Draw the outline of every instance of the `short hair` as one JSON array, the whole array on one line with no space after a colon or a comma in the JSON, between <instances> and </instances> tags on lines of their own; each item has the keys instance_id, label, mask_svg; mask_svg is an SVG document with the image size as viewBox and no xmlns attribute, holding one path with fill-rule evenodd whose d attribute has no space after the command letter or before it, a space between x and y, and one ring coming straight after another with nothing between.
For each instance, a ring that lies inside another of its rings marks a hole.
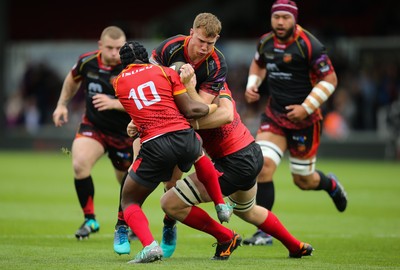
<instances>
[{"instance_id":1,"label":"short hair","mask_svg":"<svg viewBox=\"0 0 400 270\"><path fill-rule=\"evenodd\" d=\"M100 39L102 39L107 36L115 40L121 38L121 37L126 38L124 31L120 28L116 26L108 26L102 31Z\"/></svg>"},{"instance_id":2,"label":"short hair","mask_svg":"<svg viewBox=\"0 0 400 270\"><path fill-rule=\"evenodd\" d=\"M205 31L206 37L215 37L219 35L222 29L222 26L220 20L214 15L210 13L201 13L196 16L196 17L193 23L193 29L203 28Z\"/></svg>"}]
</instances>

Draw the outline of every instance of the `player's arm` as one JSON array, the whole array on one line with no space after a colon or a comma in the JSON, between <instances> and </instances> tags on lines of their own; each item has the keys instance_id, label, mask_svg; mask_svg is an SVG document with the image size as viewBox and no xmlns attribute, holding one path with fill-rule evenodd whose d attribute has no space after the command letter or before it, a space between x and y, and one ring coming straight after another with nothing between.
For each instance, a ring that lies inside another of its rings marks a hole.
<instances>
[{"instance_id":1,"label":"player's arm","mask_svg":"<svg viewBox=\"0 0 400 270\"><path fill-rule=\"evenodd\" d=\"M114 110L112 109L123 111L125 111L124 107L122 105L118 99L111 97L105 94L97 94L93 96L93 104L96 109L100 111L109 110Z\"/></svg>"},{"instance_id":2,"label":"player's arm","mask_svg":"<svg viewBox=\"0 0 400 270\"><path fill-rule=\"evenodd\" d=\"M175 102L181 113L188 119L197 119L204 116L208 114L211 114L215 112L217 108L217 104L208 104L208 105L201 102L199 102L191 98L187 92L186 92L174 96Z\"/></svg>"},{"instance_id":3,"label":"player's arm","mask_svg":"<svg viewBox=\"0 0 400 270\"><path fill-rule=\"evenodd\" d=\"M286 108L289 112L287 114L288 119L294 122L297 122L305 119L308 115L312 114L316 110L324 103L325 103L335 90L337 85L337 77L334 71L329 74L323 77L313 88L309 94L301 105L297 105L297 104L286 106Z\"/></svg>"},{"instance_id":4,"label":"player's arm","mask_svg":"<svg viewBox=\"0 0 400 270\"><path fill-rule=\"evenodd\" d=\"M81 82L77 82L73 79L72 74L73 73L69 72L64 80L63 84L57 105L57 106L53 113L53 121L56 127L64 125L63 124L68 122L68 111L67 106L79 89Z\"/></svg>"},{"instance_id":5,"label":"player's arm","mask_svg":"<svg viewBox=\"0 0 400 270\"><path fill-rule=\"evenodd\" d=\"M247 82L245 94L245 98L248 103L252 103L259 100L260 99L260 95L258 91L258 89L262 82L265 78L267 73L266 68L262 67L260 67L257 63L255 59L253 59L250 65L249 70L249 74Z\"/></svg>"},{"instance_id":6,"label":"player's arm","mask_svg":"<svg viewBox=\"0 0 400 270\"><path fill-rule=\"evenodd\" d=\"M185 86L190 97L195 100L199 102L201 102L205 104L212 104L212 103L215 98L215 96L200 89L199 94L196 90L196 76L193 67L189 64L185 64L180 67L179 72L181 80L181 81Z\"/></svg>"},{"instance_id":7,"label":"player's arm","mask_svg":"<svg viewBox=\"0 0 400 270\"><path fill-rule=\"evenodd\" d=\"M219 100L219 104L217 110L213 113L199 119L190 120L191 125L196 129L208 129L217 128L225 124L231 123L234 118L234 111L233 104L229 96L225 95L220 95Z\"/></svg>"}]
</instances>

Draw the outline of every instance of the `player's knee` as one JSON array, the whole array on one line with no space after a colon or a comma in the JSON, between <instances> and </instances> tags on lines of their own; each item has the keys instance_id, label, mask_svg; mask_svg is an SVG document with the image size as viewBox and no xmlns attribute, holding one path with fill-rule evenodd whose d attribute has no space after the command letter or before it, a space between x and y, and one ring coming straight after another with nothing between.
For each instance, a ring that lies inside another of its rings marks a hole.
<instances>
[{"instance_id":1,"label":"player's knee","mask_svg":"<svg viewBox=\"0 0 400 270\"><path fill-rule=\"evenodd\" d=\"M292 173L292 174L302 176L308 176L313 174L315 170L316 157L315 159L315 157L311 159L306 160L302 160L295 158L291 157L289 158L290 164L290 169Z\"/></svg>"},{"instance_id":2,"label":"player's knee","mask_svg":"<svg viewBox=\"0 0 400 270\"><path fill-rule=\"evenodd\" d=\"M168 215L172 215L173 213L173 208L174 206L173 201L171 197L171 192L173 191L166 191L168 192L164 193L160 200L161 207L164 212Z\"/></svg>"},{"instance_id":3,"label":"player's knee","mask_svg":"<svg viewBox=\"0 0 400 270\"><path fill-rule=\"evenodd\" d=\"M256 202L256 198L255 196L249 200L245 201L241 201L237 199L235 199L230 196L227 197L227 198L231 204L235 205L234 208L234 213L237 215L242 217L243 216L251 210L254 206Z\"/></svg>"},{"instance_id":4,"label":"player's knee","mask_svg":"<svg viewBox=\"0 0 400 270\"><path fill-rule=\"evenodd\" d=\"M91 168L86 162L79 160L75 159L74 161L73 159L73 170L75 175L78 179L87 177L90 173Z\"/></svg>"},{"instance_id":5,"label":"player's knee","mask_svg":"<svg viewBox=\"0 0 400 270\"><path fill-rule=\"evenodd\" d=\"M191 206L196 205L202 202L202 198L200 192L193 181L189 176L187 176L183 179L177 181L175 186L171 189L179 199L187 205Z\"/></svg>"},{"instance_id":6,"label":"player's knee","mask_svg":"<svg viewBox=\"0 0 400 270\"><path fill-rule=\"evenodd\" d=\"M271 161L275 166L279 165L283 156L283 152L282 151L277 145L273 143L268 141L261 140L256 142L261 146L261 148L264 159L264 165L266 166L271 164L271 163L267 163L267 160L271 160Z\"/></svg>"}]
</instances>

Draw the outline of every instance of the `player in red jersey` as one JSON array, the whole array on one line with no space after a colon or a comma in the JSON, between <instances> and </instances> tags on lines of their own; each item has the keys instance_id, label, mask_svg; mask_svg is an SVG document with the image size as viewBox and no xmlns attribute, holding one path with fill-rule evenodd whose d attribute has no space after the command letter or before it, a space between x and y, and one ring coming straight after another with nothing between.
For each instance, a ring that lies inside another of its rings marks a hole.
<instances>
[{"instance_id":1,"label":"player in red jersey","mask_svg":"<svg viewBox=\"0 0 400 270\"><path fill-rule=\"evenodd\" d=\"M289 151L290 168L294 182L301 190L325 190L333 200L338 211L343 212L347 205L347 195L337 178L334 174L327 174L315 169L317 151L320 145L321 123L322 119L320 107L330 96L334 91L337 85L337 77L325 48L313 35L296 23L298 12L296 3L289 0L278 0L273 3L271 11L271 21L272 31L262 35L258 41L257 49L249 70L249 75L245 95L247 102L251 103L260 99L258 88L263 80L267 79L270 95L256 138L257 143L261 146L264 158L264 164L258 178L257 204L271 210L274 202L274 193L273 176L280 162L285 151ZM244 240L244 244L253 245L263 245L271 243L273 238L258 230L251 238Z\"/></svg>"},{"instance_id":2,"label":"player in red jersey","mask_svg":"<svg viewBox=\"0 0 400 270\"><path fill-rule=\"evenodd\" d=\"M208 154L212 159L216 168L221 174L219 181L222 192L234 205L234 214L259 228L264 232L272 235L281 241L288 248L290 257L298 258L311 255L313 250L312 246L298 240L290 234L273 213L266 209L255 204L255 198L257 189L256 178L262 167L263 161L261 148L255 141L249 130L242 122L236 110L235 103L226 84L224 89L220 91L219 100L219 106L214 114L195 120L191 120L192 126L196 127L203 140L203 146ZM193 173L183 179L176 182L176 186L166 192L162 198L161 203L164 211L171 217L181 221L199 223L190 216L197 210L196 205L202 202L209 202L210 199L204 187L198 179L197 173ZM227 248L223 245L218 245L215 257L226 260L229 256L221 256L221 251ZM190 86L186 87L190 91Z\"/></svg>"},{"instance_id":3,"label":"player in red jersey","mask_svg":"<svg viewBox=\"0 0 400 270\"><path fill-rule=\"evenodd\" d=\"M177 72L181 66L176 66L177 63L188 63L194 68L197 82L196 89L203 103L211 104L218 95L220 90L223 89L226 79L227 71L227 67L224 56L215 46L222 28L221 23L217 17L210 13L199 13L196 17L190 30L190 35L177 35L169 38L161 42L152 52L151 58L149 59L151 63L167 66L175 66ZM165 215L164 222L163 235L161 245L164 252L164 257L168 257L175 250L177 233L176 232L176 221ZM127 241L118 241L118 234L115 234L114 245L114 251L122 255L121 248L128 245ZM177 168L174 172L172 179L176 181L182 177L182 172ZM174 181L166 183L166 190L174 186ZM121 234L123 239L127 238Z\"/></svg>"},{"instance_id":4,"label":"player in red jersey","mask_svg":"<svg viewBox=\"0 0 400 270\"><path fill-rule=\"evenodd\" d=\"M91 174L92 169L97 161L106 153L112 162L118 182L122 181L133 158L132 143L133 139L126 134L126 127L129 122L130 118L116 97L112 84L113 79L122 71L119 54L119 50L126 40L125 34L119 27L111 26L104 29L98 42L98 50L81 55L77 62L66 76L56 108L53 113L53 119L55 126L59 127L68 122L68 104L81 87L85 91L86 109L72 145L72 159L74 174L75 187L85 220L75 234L78 239L82 239L99 230L100 226L95 218L94 199L94 186Z\"/></svg>"},{"instance_id":5,"label":"player in red jersey","mask_svg":"<svg viewBox=\"0 0 400 270\"><path fill-rule=\"evenodd\" d=\"M121 203L125 220L129 226L142 243L143 248L130 263L146 263L161 259L163 255L162 249L154 239L149 228L148 221L141 207L145 200L160 183L170 181L173 171L176 166L183 172L188 172L194 164L202 183L214 181L218 190L218 175L208 157L204 155L200 138L186 119L196 119L214 112L218 106L214 104L206 105L190 98L177 72L170 68L148 63L148 57L146 49L139 42L130 42L121 47L121 60L126 67L116 79L114 83L114 87L119 100L132 119L133 123L137 128L141 144L140 150L128 173L123 187ZM192 214L194 220L205 220L203 224L181 221L186 225L209 233L215 237L220 245L227 245L225 252L230 254L240 243L240 235L225 227L211 218L204 210ZM187 80L182 81L187 84L195 84L194 76L194 70L189 67L181 71Z\"/></svg>"},{"instance_id":6,"label":"player in red jersey","mask_svg":"<svg viewBox=\"0 0 400 270\"><path fill-rule=\"evenodd\" d=\"M190 30L189 35L178 35L168 38L160 43L152 52L150 62L166 66L176 65L174 63L185 63L189 64L194 68L197 82L196 89L200 101L211 104L219 94L226 81L227 71L227 66L224 55L218 49L215 45L220 36L222 25L220 21L214 14L208 13L199 13L194 20L193 26ZM174 251L176 246L177 230L175 221L166 215L164 219L163 235L161 245L163 249L165 257L169 257ZM177 180L182 178L182 172L176 169L172 179ZM171 184L167 189L173 186Z\"/></svg>"}]
</instances>

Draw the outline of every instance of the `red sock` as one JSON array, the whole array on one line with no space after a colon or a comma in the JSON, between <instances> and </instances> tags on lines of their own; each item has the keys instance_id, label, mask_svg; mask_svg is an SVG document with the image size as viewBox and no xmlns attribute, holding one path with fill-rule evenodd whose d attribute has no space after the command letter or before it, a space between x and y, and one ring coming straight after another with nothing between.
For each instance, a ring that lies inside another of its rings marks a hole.
<instances>
[{"instance_id":1,"label":"red sock","mask_svg":"<svg viewBox=\"0 0 400 270\"><path fill-rule=\"evenodd\" d=\"M202 209L196 206L191 206L191 210L186 218L181 222L190 227L207 233L215 237L219 243L222 243L230 241L232 237L232 230L229 229L223 226L219 223L213 219Z\"/></svg>"},{"instance_id":2,"label":"red sock","mask_svg":"<svg viewBox=\"0 0 400 270\"><path fill-rule=\"evenodd\" d=\"M119 211L118 214L118 220L124 220L124 218L123 211Z\"/></svg>"},{"instance_id":3,"label":"red sock","mask_svg":"<svg viewBox=\"0 0 400 270\"><path fill-rule=\"evenodd\" d=\"M283 225L277 217L270 211L269 211L266 219L258 228L282 242L285 246L290 252L297 252L299 249L301 241L298 240L292 235L290 233Z\"/></svg>"},{"instance_id":4,"label":"red sock","mask_svg":"<svg viewBox=\"0 0 400 270\"><path fill-rule=\"evenodd\" d=\"M151 233L149 226L148 220L139 205L135 204L132 204L125 209L124 214L125 220L128 225L139 239L144 247L151 244L154 240L154 238Z\"/></svg>"},{"instance_id":5,"label":"red sock","mask_svg":"<svg viewBox=\"0 0 400 270\"><path fill-rule=\"evenodd\" d=\"M86 215L90 215L90 214L94 215L94 204L93 199L91 196L87 199L87 203L83 209L84 214Z\"/></svg>"},{"instance_id":6,"label":"red sock","mask_svg":"<svg viewBox=\"0 0 400 270\"><path fill-rule=\"evenodd\" d=\"M196 174L200 182L203 183L208 193L213 201L215 205L220 204L225 204L221 191L218 179L219 175L211 161L207 156L202 156L194 165L196 170Z\"/></svg>"}]
</instances>

